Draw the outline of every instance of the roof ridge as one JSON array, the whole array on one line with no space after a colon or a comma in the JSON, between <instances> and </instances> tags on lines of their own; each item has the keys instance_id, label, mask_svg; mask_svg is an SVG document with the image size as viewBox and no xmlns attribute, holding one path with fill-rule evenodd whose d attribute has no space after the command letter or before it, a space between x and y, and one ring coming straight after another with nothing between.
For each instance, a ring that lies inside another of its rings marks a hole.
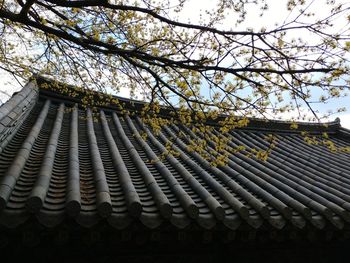
<instances>
[{"instance_id":1,"label":"roof ridge","mask_svg":"<svg viewBox=\"0 0 350 263\"><path fill-rule=\"evenodd\" d=\"M0 154L16 132L18 128L34 106L39 93L37 85L33 81L29 81L20 91L14 93L10 99L0 106Z\"/></svg>"},{"instance_id":2,"label":"roof ridge","mask_svg":"<svg viewBox=\"0 0 350 263\"><path fill-rule=\"evenodd\" d=\"M13 93L9 100L4 103L0 106L0 125L2 120L12 112L15 108L17 106L24 100L34 91L34 92L38 92L38 88L34 81L29 81L21 90Z\"/></svg>"},{"instance_id":3,"label":"roof ridge","mask_svg":"<svg viewBox=\"0 0 350 263\"><path fill-rule=\"evenodd\" d=\"M271 119L265 119L252 117L248 117L249 122L248 126L236 129L245 130L256 130L276 132L301 132L306 131L312 133L337 132L341 127L339 118L337 118L333 121L327 122L315 122L291 121ZM41 76L35 76L38 86L41 95L45 97L53 97L59 100L71 101L73 103L77 103L81 105L81 101L84 90L76 86L62 83L58 81L54 82L55 86L60 85L64 86L66 88L72 89L77 93L75 98L54 89L51 89L46 85L52 83L52 80ZM98 107L106 110L117 111L123 110L120 105L121 103L127 109L131 111L141 112L142 108L148 103L143 101L125 98L106 94L106 98L103 99L109 98L111 102L112 102L117 100L120 104L113 104L99 105ZM207 120L207 124L213 126L220 126L220 122L229 115L222 115L214 120ZM160 111L160 116L167 118L172 115L170 113L173 109L163 106ZM97 97L101 97L102 92L92 91ZM294 129L290 128L292 123L297 123L298 128Z\"/></svg>"},{"instance_id":4,"label":"roof ridge","mask_svg":"<svg viewBox=\"0 0 350 263\"><path fill-rule=\"evenodd\" d=\"M340 127L339 129L339 133L344 136L347 137L349 137L350 139L350 129L344 128L345 127Z\"/></svg>"}]
</instances>

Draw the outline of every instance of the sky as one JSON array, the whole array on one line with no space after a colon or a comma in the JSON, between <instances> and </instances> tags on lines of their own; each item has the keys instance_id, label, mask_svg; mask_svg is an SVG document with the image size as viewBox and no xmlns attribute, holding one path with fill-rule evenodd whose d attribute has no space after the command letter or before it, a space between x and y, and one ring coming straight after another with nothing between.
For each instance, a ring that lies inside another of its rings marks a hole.
<instances>
[{"instance_id":1,"label":"sky","mask_svg":"<svg viewBox=\"0 0 350 263\"><path fill-rule=\"evenodd\" d=\"M267 0L269 7L263 17L260 17L258 10L254 11L248 9L246 22L233 29L238 30L244 30L248 28L259 29L263 24L267 29L273 27L276 23L280 23L285 20L288 15L286 8L286 0ZM183 11L178 15L182 21L190 21L196 23L202 13L202 18L206 18L204 11L206 10L210 10L215 6L215 1L211 0L190 0L186 2ZM0 104L4 103L14 92L19 90L21 86L12 76L0 70ZM350 96L340 99L334 99L323 105L315 105L315 109L322 113L330 109L335 109L339 107L347 107L347 110L350 111ZM334 120L338 116L341 120L341 124L342 126L350 129L350 112L345 113L333 115L330 121ZM319 15L323 15L325 11L324 4L326 0L314 0L311 8ZM236 25L232 25L232 21L234 21L232 13L227 13L226 18L220 26L220 29L230 29ZM124 88L116 95L123 97L129 97L129 91ZM292 112L281 116L282 118L289 119L298 113L296 112ZM342 1L345 2L350 3L347 1Z\"/></svg>"}]
</instances>

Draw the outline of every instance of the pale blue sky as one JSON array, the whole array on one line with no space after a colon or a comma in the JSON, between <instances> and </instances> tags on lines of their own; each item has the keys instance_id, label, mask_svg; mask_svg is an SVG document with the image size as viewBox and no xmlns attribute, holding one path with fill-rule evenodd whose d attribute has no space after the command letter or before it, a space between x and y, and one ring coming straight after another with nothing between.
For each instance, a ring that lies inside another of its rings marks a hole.
<instances>
[{"instance_id":1,"label":"pale blue sky","mask_svg":"<svg viewBox=\"0 0 350 263\"><path fill-rule=\"evenodd\" d=\"M288 15L286 11L286 0L281 0L277 1L273 0L268 0L269 8L264 17L259 17L258 10L255 11L250 9L248 13L246 22L240 25L236 30L250 28L258 29L263 25L267 28L274 26L275 23L279 23L285 19ZM211 0L191 0L185 4L184 11L179 14L181 20L186 21L190 20L194 22L198 21L200 13L203 14L205 10L211 10L215 4L215 1ZM0 102L6 101L12 93L20 88L19 84L7 74L1 71L0 72ZM329 100L326 104L314 104L313 108L321 113L325 112L330 109L334 110L340 107L346 107L350 111L350 97ZM337 114L331 117L331 121L337 117L340 117L342 126L350 128L350 113L346 112L347 113ZM317 10L318 15L322 15L325 11L324 4L325 0L315 0L313 4L314 10ZM223 29L228 29L233 27L232 23L233 19L232 14L228 14L228 19L224 20L220 27ZM121 89L121 92L116 95L123 97L129 97L129 93L127 89ZM316 92L315 95L317 96L321 95ZM350 3L347 1L340 1L346 3ZM286 114L286 118L291 117Z\"/></svg>"}]
</instances>

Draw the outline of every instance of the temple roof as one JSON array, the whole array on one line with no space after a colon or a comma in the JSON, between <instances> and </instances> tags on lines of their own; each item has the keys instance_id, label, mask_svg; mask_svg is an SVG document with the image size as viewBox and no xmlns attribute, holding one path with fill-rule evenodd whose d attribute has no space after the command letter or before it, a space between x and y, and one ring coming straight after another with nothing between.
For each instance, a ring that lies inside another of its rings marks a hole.
<instances>
[{"instance_id":1,"label":"temple roof","mask_svg":"<svg viewBox=\"0 0 350 263\"><path fill-rule=\"evenodd\" d=\"M65 220L73 219L82 226L91 226L100 222L106 222L118 229L124 229L134 222L140 222L148 228L155 228L168 223L180 229L193 224L205 229L211 229L217 226L232 229L246 227L256 229L263 228L281 229L287 226L299 229L307 227L322 229L326 227L341 229L350 225L350 152L331 151L324 145L307 144L300 131L305 130L316 136L327 133L332 144L341 150L350 146L350 131L341 127L339 121L324 124L301 123L297 130L290 130L290 123L278 121L269 122L253 119L247 127L233 130L227 134L232 150L241 145L245 148L266 149L270 143L265 138L273 133L278 142L266 161L246 156L243 151L227 151L228 161L225 166L214 166L200 154L187 148L190 140L200 136L184 125L178 124L164 125L158 134L143 123L137 111L145 103L120 99L131 111L123 112L113 105L101 106L95 111L82 107L78 98L73 98L57 91L39 88L37 82L30 82L7 102L0 107L0 224L9 227L15 227L33 218L48 227L56 226ZM178 154L159 158L170 143ZM208 138L208 149L213 150L216 144ZM185 136L176 136L180 130ZM220 130L216 128L213 132L219 134Z\"/></svg>"}]
</instances>

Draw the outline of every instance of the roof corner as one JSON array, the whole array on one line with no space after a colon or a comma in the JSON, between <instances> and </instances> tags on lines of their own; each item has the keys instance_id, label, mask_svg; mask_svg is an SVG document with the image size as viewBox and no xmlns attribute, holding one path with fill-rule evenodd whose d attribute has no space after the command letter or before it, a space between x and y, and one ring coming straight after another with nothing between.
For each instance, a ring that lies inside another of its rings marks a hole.
<instances>
[{"instance_id":1,"label":"roof corner","mask_svg":"<svg viewBox=\"0 0 350 263\"><path fill-rule=\"evenodd\" d=\"M10 99L6 102L0 106L0 153L15 133L22 122L35 104L37 100L39 94L37 85L35 79L31 79L20 91L14 93Z\"/></svg>"}]
</instances>

